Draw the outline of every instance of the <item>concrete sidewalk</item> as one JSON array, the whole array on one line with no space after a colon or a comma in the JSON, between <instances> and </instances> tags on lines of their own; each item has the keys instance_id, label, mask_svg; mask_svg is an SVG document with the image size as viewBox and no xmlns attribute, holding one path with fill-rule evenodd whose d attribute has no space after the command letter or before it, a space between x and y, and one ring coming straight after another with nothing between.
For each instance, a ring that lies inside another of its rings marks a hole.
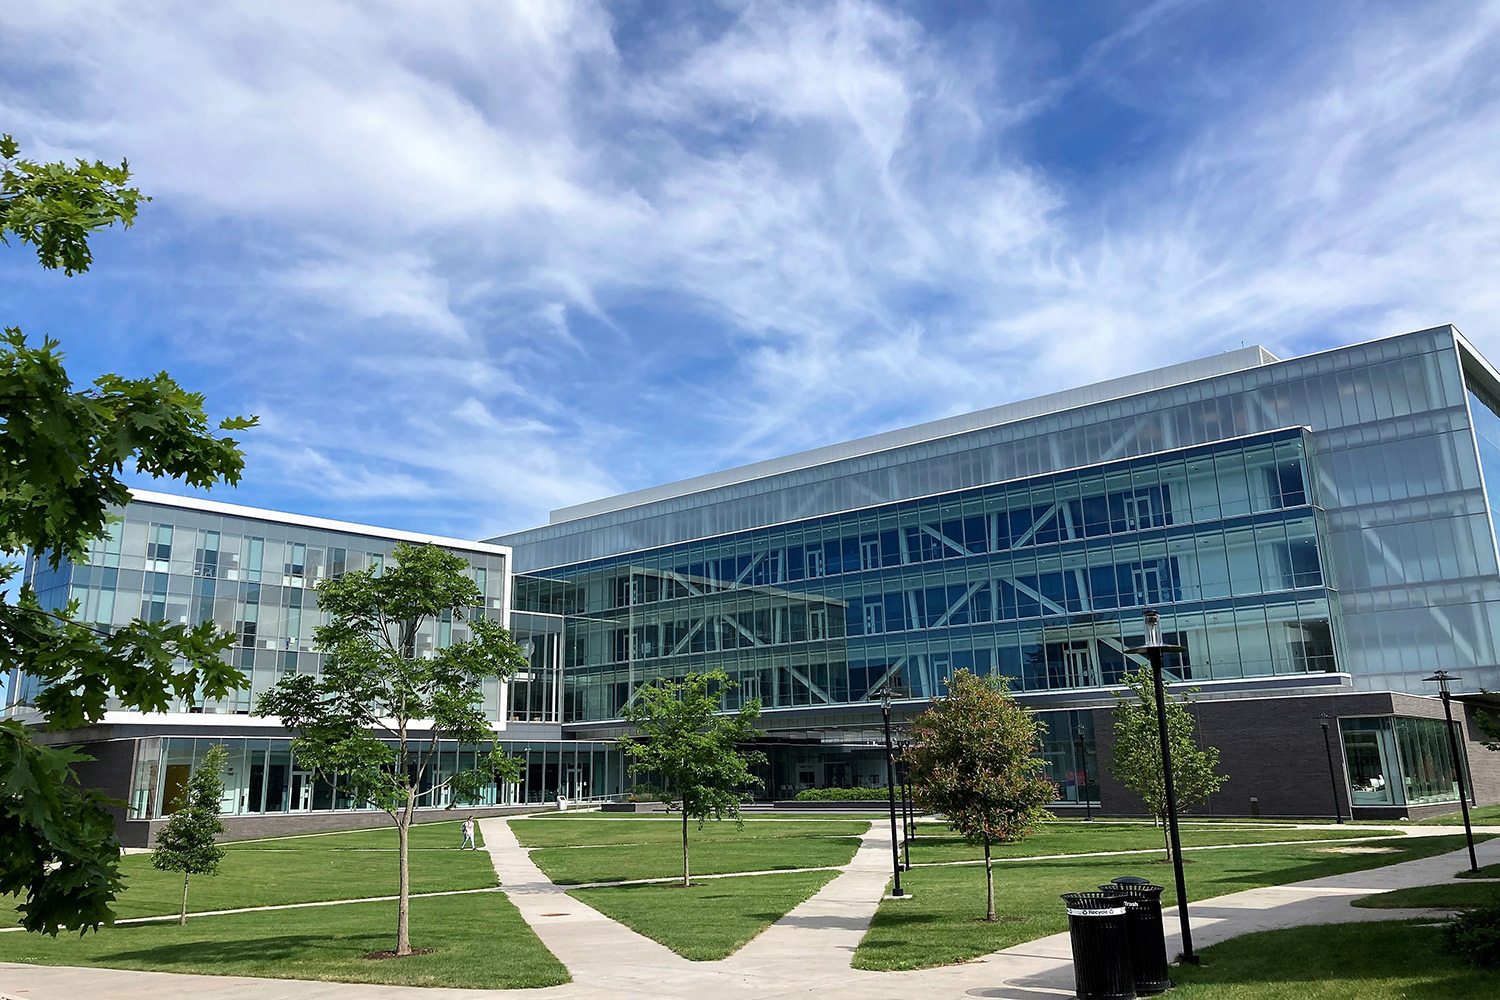
<instances>
[{"instance_id":1,"label":"concrete sidewalk","mask_svg":"<svg viewBox=\"0 0 1500 1000\"><path fill-rule=\"evenodd\" d=\"M688 1000L773 1000L814 995L823 1000L900 1000L980 996L1016 1000L1052 1000L1073 995L1069 936L1053 935L958 965L912 972L876 973L851 970L849 961L886 885L890 860L889 830L876 823L843 873L737 953L720 962L689 962L568 896L533 865L503 819L479 821L503 887L544 942L573 973L574 983L540 990L486 991L393 987L0 964L0 996L20 1000L199 1000L561 1000L648 997ZM1253 889L1191 904L1195 943L1199 948L1254 931L1321 923L1399 919L1432 912L1351 908L1352 900L1389 889L1450 881L1468 864L1463 850L1436 857L1283 886ZM1500 863L1500 839L1478 845L1480 864ZM1167 911L1169 954L1180 950L1175 909Z\"/></svg>"}]
</instances>

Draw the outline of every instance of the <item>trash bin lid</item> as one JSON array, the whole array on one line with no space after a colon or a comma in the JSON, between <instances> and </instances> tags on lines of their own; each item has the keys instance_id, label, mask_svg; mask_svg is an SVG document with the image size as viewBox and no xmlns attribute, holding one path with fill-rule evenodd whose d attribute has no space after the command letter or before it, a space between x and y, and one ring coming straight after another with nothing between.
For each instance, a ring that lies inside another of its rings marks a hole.
<instances>
[{"instance_id":1,"label":"trash bin lid","mask_svg":"<svg viewBox=\"0 0 1500 1000\"><path fill-rule=\"evenodd\" d=\"M1143 880L1139 882L1133 882L1121 883L1117 881L1107 885L1102 885L1098 888L1105 894L1119 898L1135 899L1146 898L1151 899L1158 898L1165 891L1165 887L1151 884Z\"/></svg>"},{"instance_id":2,"label":"trash bin lid","mask_svg":"<svg viewBox=\"0 0 1500 1000\"><path fill-rule=\"evenodd\" d=\"M1125 885L1150 884L1150 880L1139 876L1123 876L1112 879L1111 883L1117 885Z\"/></svg>"},{"instance_id":3,"label":"trash bin lid","mask_svg":"<svg viewBox=\"0 0 1500 1000\"><path fill-rule=\"evenodd\" d=\"M1099 916L1120 915L1125 912L1125 905L1122 898L1097 891L1087 891L1061 894L1069 916Z\"/></svg>"}]
</instances>

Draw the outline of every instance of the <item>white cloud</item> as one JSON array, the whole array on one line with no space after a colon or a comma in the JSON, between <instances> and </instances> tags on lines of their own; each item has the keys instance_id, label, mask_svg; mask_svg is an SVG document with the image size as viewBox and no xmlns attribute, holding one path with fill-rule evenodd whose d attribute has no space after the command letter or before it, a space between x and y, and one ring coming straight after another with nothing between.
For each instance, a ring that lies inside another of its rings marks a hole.
<instances>
[{"instance_id":1,"label":"white cloud","mask_svg":"<svg viewBox=\"0 0 1500 1000\"><path fill-rule=\"evenodd\" d=\"M249 480L353 504L412 503L496 530L543 518L544 508L1253 342L1288 351L1453 320L1485 346L1500 293L1490 275L1500 244L1500 101L1485 81L1497 55L1497 5L1379 11L1307 25L1319 44L1279 49L1276 75L1251 57L1230 68L1195 55L1193 30L1214 5L1159 2L1052 66L1017 26L997 26L981 45L924 28L916 14L865 2L734 5L698 23L680 12L540 0L530 3L312 5L68 3L0 7L0 59L40 85L0 91L0 115L36 151L131 157L141 184L157 197L140 224L178 265L188 358L212 365L235 400L279 418L260 432ZM1095 90L1165 128L1127 164L1078 172L1038 151L1037 135L1068 130L1076 95Z\"/></svg>"}]
</instances>

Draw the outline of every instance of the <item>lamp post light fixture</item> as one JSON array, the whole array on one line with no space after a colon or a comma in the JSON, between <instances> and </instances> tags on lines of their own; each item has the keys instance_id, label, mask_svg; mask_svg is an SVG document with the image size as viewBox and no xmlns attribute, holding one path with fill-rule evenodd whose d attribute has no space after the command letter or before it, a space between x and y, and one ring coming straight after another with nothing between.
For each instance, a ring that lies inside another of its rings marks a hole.
<instances>
[{"instance_id":1,"label":"lamp post light fixture","mask_svg":"<svg viewBox=\"0 0 1500 1000\"><path fill-rule=\"evenodd\" d=\"M1086 728L1081 722L1076 729L1077 736L1079 759L1079 764L1082 774L1082 782L1080 788L1080 794L1084 801L1086 812L1086 820L1091 822L1091 799L1089 793L1089 778L1087 768L1086 743Z\"/></svg>"},{"instance_id":2,"label":"lamp post light fixture","mask_svg":"<svg viewBox=\"0 0 1500 1000\"><path fill-rule=\"evenodd\" d=\"M1451 709L1449 682L1458 679L1445 670L1439 669L1430 677L1423 681L1438 683L1445 714L1452 758L1459 789L1459 796L1469 856L1471 864L1469 872L1478 875L1480 871L1478 864L1468 805L1468 794L1465 777L1464 759L1460 756L1460 748Z\"/></svg>"},{"instance_id":3,"label":"lamp post light fixture","mask_svg":"<svg viewBox=\"0 0 1500 1000\"><path fill-rule=\"evenodd\" d=\"M1320 713L1318 718L1322 731L1325 744L1325 752L1328 765L1333 803L1335 808L1336 823L1344 824L1338 793L1338 788L1333 758L1331 751L1330 730L1330 718L1327 713Z\"/></svg>"},{"instance_id":4,"label":"lamp post light fixture","mask_svg":"<svg viewBox=\"0 0 1500 1000\"><path fill-rule=\"evenodd\" d=\"M1162 675L1163 655L1168 652L1183 652L1187 647L1165 644L1158 614L1153 608L1143 612L1144 641L1142 646L1126 651L1132 654L1145 656L1150 664L1153 678L1168 824L1169 841L1171 848L1182 940L1182 962L1197 965L1199 960L1193 948L1181 849L1180 835L1166 718L1165 696Z\"/></svg>"},{"instance_id":5,"label":"lamp post light fixture","mask_svg":"<svg viewBox=\"0 0 1500 1000\"><path fill-rule=\"evenodd\" d=\"M883 719L886 756L887 781L893 869L893 898L900 898L904 896L900 880L901 866L896 817L894 752L891 729L891 689L888 685L882 689L880 698Z\"/></svg>"}]
</instances>

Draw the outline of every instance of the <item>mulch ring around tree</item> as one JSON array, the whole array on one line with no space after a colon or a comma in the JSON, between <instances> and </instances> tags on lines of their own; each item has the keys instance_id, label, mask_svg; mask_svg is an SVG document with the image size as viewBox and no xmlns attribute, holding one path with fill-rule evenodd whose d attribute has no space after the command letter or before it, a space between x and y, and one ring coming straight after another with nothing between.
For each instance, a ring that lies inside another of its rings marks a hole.
<instances>
[{"instance_id":1,"label":"mulch ring around tree","mask_svg":"<svg viewBox=\"0 0 1500 1000\"><path fill-rule=\"evenodd\" d=\"M379 960L412 957L416 956L434 954L439 949L414 949L407 955L399 955L393 950L387 950L368 953L362 956L365 960Z\"/></svg>"}]
</instances>

